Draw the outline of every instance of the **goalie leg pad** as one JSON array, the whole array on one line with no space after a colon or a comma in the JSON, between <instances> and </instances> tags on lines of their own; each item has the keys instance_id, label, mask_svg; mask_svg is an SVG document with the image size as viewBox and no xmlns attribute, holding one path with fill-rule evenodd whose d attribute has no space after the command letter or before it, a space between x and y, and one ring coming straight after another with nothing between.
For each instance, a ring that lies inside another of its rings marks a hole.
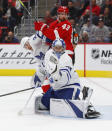
<instances>
[{"instance_id":1,"label":"goalie leg pad","mask_svg":"<svg viewBox=\"0 0 112 131\"><path fill-rule=\"evenodd\" d=\"M77 89L74 91L74 88L67 88L59 90L54 91L51 87L43 96L41 102L42 100L43 105L46 106L49 110L50 108L50 98L61 99L74 99L72 98L78 99L78 98L80 91L81 90Z\"/></svg>"},{"instance_id":2,"label":"goalie leg pad","mask_svg":"<svg viewBox=\"0 0 112 131\"><path fill-rule=\"evenodd\" d=\"M87 112L88 102L87 102L83 100L72 100L56 99L50 99L50 114L54 116L69 117L81 118L85 118L85 113Z\"/></svg>"}]
</instances>

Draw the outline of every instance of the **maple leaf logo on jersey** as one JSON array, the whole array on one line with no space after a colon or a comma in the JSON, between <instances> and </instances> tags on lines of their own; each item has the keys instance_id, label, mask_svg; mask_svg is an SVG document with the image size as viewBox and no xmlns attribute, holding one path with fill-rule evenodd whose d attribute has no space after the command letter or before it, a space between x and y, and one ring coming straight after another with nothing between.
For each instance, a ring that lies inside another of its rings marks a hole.
<instances>
[{"instance_id":1,"label":"maple leaf logo on jersey","mask_svg":"<svg viewBox=\"0 0 112 131\"><path fill-rule=\"evenodd\" d=\"M100 56L100 50L98 49L92 49L91 54L92 58L94 59L98 59Z\"/></svg>"}]
</instances>

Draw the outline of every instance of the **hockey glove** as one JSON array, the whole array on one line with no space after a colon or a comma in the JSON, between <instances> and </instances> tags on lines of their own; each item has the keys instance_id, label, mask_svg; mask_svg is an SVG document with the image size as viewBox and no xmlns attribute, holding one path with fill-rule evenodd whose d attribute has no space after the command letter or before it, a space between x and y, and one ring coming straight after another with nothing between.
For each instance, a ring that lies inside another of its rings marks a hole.
<instances>
[{"instance_id":1,"label":"hockey glove","mask_svg":"<svg viewBox=\"0 0 112 131\"><path fill-rule=\"evenodd\" d=\"M34 22L35 30L38 31L42 31L44 27L48 26L47 25L40 21L36 22Z\"/></svg>"}]
</instances>

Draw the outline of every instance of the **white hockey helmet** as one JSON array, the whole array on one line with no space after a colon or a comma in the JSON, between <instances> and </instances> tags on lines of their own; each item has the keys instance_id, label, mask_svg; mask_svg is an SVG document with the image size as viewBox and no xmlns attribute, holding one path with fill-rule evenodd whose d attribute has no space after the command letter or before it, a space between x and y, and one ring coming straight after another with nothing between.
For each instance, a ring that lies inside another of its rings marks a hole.
<instances>
[{"instance_id":1,"label":"white hockey helmet","mask_svg":"<svg viewBox=\"0 0 112 131\"><path fill-rule=\"evenodd\" d=\"M22 47L23 49L25 44L29 39L29 37L23 37L21 40L20 44Z\"/></svg>"},{"instance_id":2,"label":"white hockey helmet","mask_svg":"<svg viewBox=\"0 0 112 131\"><path fill-rule=\"evenodd\" d=\"M57 39L53 41L52 46L53 47L59 46L64 48L63 49L67 48L66 47L65 43L63 39Z\"/></svg>"}]
</instances>

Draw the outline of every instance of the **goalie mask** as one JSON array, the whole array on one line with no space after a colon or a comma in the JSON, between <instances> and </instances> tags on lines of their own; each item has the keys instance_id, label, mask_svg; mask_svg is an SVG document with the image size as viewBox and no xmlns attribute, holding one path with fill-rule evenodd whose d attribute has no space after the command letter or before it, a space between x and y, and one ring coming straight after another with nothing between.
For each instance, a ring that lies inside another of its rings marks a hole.
<instances>
[{"instance_id":1,"label":"goalie mask","mask_svg":"<svg viewBox=\"0 0 112 131\"><path fill-rule=\"evenodd\" d=\"M57 57L60 58L60 57L64 52L66 48L66 47L65 43L63 39L57 39L55 40L54 40L52 44L52 48L54 51Z\"/></svg>"}]
</instances>

